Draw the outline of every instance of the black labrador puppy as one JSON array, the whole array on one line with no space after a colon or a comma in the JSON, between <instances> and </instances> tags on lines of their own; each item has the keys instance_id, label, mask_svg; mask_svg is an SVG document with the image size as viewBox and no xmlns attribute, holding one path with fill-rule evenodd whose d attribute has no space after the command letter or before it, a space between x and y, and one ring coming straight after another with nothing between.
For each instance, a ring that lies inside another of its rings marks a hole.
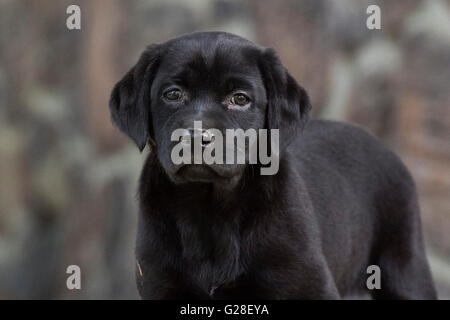
<instances>
[{"instance_id":1,"label":"black labrador puppy","mask_svg":"<svg viewBox=\"0 0 450 320\"><path fill-rule=\"evenodd\" d=\"M412 178L400 160L374 137L360 128L342 123L318 120L307 122L310 105L307 93L286 70L273 50L259 47L241 37L221 32L201 32L182 36L164 43L148 46L136 64L112 90L110 106L113 122L125 133L133 139L141 151L148 142L151 150L141 175L139 188L140 208L136 251L137 261L137 282L140 295L147 299L332 299L369 292L373 298L396 299L435 299L436 295L424 249L416 190ZM198 132L204 140L205 129L192 130L193 122L202 120L203 128L215 128L224 133L228 129L279 129L278 149L270 148L279 161L276 174L261 174L262 162L195 164L175 164L171 156L174 146L180 142L172 139L172 132L181 127L194 137ZM374 265L379 267L380 287L367 289L368 267Z\"/></svg>"}]
</instances>

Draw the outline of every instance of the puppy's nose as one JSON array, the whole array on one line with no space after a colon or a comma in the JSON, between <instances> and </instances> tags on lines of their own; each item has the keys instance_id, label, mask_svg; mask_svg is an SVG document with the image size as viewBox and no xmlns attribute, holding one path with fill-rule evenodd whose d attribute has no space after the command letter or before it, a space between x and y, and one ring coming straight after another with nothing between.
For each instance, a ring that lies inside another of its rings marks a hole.
<instances>
[{"instance_id":1,"label":"puppy's nose","mask_svg":"<svg viewBox=\"0 0 450 320\"><path fill-rule=\"evenodd\" d=\"M182 142L186 144L190 144L191 143L197 139L200 141L203 148L214 141L215 137L213 133L205 129L196 129L190 128L186 130L186 134L180 138L180 142Z\"/></svg>"}]
</instances>

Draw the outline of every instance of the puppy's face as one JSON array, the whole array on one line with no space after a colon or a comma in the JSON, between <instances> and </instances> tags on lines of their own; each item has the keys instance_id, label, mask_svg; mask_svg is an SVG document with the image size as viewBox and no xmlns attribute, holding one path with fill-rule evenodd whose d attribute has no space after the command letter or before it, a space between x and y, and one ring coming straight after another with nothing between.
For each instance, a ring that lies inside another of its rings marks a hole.
<instances>
[{"instance_id":1,"label":"puppy's face","mask_svg":"<svg viewBox=\"0 0 450 320\"><path fill-rule=\"evenodd\" d=\"M202 121L202 129L218 129L225 138L226 129L259 129L264 127L267 98L263 80L255 58L255 49L248 42L225 39L219 40L209 36L200 38L194 37L177 39L166 45L166 51L161 58L160 65L153 81L151 89L151 103L152 125L160 162L173 181L203 181L239 178L245 165L241 164L174 164L171 158L171 151L179 141L170 141L171 135L177 128L194 129L194 121Z\"/></svg>"},{"instance_id":2,"label":"puppy's face","mask_svg":"<svg viewBox=\"0 0 450 320\"><path fill-rule=\"evenodd\" d=\"M141 151L149 139L154 144L160 164L174 183L199 182L235 182L239 180L247 164L175 164L172 158L172 149L181 141L172 141L172 134L176 129L185 128L193 139L197 132L203 137L206 129L215 129L222 133L225 140L227 129L280 129L280 144L283 151L306 120L306 114L310 107L306 93L287 72L271 49L263 49L242 38L225 33L196 33L177 38L165 43L148 47L138 62L115 87L112 93L110 104L113 121L138 144ZM203 131L194 128L194 121L201 121ZM211 143L211 136L205 143Z\"/></svg>"}]
</instances>

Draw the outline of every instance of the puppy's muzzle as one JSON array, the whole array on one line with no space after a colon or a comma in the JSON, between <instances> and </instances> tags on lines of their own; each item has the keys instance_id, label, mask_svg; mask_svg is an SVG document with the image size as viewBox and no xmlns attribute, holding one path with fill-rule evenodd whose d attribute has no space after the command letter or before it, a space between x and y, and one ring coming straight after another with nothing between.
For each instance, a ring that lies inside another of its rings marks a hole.
<instances>
[{"instance_id":1,"label":"puppy's muzzle","mask_svg":"<svg viewBox=\"0 0 450 320\"><path fill-rule=\"evenodd\" d=\"M179 141L184 144L191 145L194 141L199 140L201 143L202 148L204 148L210 144L214 142L215 138L214 134L212 132L205 129L191 128L190 128L186 130L186 134L182 136L181 136Z\"/></svg>"}]
</instances>

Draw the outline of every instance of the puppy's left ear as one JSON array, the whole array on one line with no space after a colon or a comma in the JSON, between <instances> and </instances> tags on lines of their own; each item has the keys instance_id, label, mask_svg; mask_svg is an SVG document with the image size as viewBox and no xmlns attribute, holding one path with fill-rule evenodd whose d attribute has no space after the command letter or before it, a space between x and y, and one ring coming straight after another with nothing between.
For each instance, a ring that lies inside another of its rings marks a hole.
<instances>
[{"instance_id":1,"label":"puppy's left ear","mask_svg":"<svg viewBox=\"0 0 450 320\"><path fill-rule=\"evenodd\" d=\"M130 69L127 73L114 87L112 91L109 103L110 110L113 122L117 125L119 129L133 139L141 152L152 135L150 104L150 88L159 63L159 52L158 45L150 45L143 53L135 66Z\"/></svg>"},{"instance_id":2,"label":"puppy's left ear","mask_svg":"<svg viewBox=\"0 0 450 320\"><path fill-rule=\"evenodd\" d=\"M280 150L285 149L298 133L302 131L306 124L308 119L308 114L311 108L309 98L306 92L288 72L282 64L275 51L271 48L263 49L260 61L260 69L263 77L268 99L267 110L267 129L280 129Z\"/></svg>"}]
</instances>

